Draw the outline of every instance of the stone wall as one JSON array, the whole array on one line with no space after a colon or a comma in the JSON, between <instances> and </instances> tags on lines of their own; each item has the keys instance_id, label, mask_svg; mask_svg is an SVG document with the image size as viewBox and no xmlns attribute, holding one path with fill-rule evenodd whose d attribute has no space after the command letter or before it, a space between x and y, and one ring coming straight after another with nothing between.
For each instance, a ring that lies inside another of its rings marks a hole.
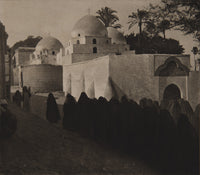
<instances>
[{"instance_id":1,"label":"stone wall","mask_svg":"<svg viewBox=\"0 0 200 175\"><path fill-rule=\"evenodd\" d=\"M82 91L86 92L90 98L95 98L93 97L99 98L100 96L104 96L108 98L109 94L105 95L105 91L107 87L109 74L108 70L109 66L109 56L105 56L100 58L89 61L82 62L73 64L74 65L64 65L63 68L63 90L65 94L70 93L77 99L78 99Z\"/></svg>"},{"instance_id":2,"label":"stone wall","mask_svg":"<svg viewBox=\"0 0 200 175\"><path fill-rule=\"evenodd\" d=\"M122 55L112 55L110 56L110 60L109 73L112 80L113 85L117 92L124 92L117 95L119 99L124 94L138 102L142 98L150 98L154 100L159 100L159 81L158 77L155 77L154 74L153 63L154 65L154 56L152 55L144 55L126 54Z\"/></svg>"},{"instance_id":3,"label":"stone wall","mask_svg":"<svg viewBox=\"0 0 200 175\"><path fill-rule=\"evenodd\" d=\"M22 67L23 81L23 85L29 87L31 87L31 92L45 92L58 91L62 91L62 66L58 66L46 64L43 64L39 65L31 65Z\"/></svg>"}]
</instances>

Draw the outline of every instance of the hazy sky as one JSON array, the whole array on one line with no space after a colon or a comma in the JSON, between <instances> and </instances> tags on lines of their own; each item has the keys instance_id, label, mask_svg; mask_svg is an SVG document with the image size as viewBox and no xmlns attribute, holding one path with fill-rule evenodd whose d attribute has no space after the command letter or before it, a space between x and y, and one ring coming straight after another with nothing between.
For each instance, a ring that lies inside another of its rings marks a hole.
<instances>
[{"instance_id":1,"label":"hazy sky","mask_svg":"<svg viewBox=\"0 0 200 175\"><path fill-rule=\"evenodd\" d=\"M123 30L126 31L128 19L128 15L133 11L147 7L148 7L149 3L159 3L161 0L0 0L0 21L2 21L6 28L7 33L9 34L8 43L11 47L16 41L23 40L30 35L39 36L37 35L44 36L48 34L57 38L65 45L70 37L70 33L76 21L88 13L90 8L90 14L95 15L95 12L102 7L108 6L117 11L120 19L120 23L124 26ZM186 53L189 53L194 44L192 36L183 36L180 32L176 31L171 31L167 33L167 37L176 38L174 39L180 40L180 42L186 49ZM135 28L135 33L138 33L138 28Z\"/></svg>"}]
</instances>

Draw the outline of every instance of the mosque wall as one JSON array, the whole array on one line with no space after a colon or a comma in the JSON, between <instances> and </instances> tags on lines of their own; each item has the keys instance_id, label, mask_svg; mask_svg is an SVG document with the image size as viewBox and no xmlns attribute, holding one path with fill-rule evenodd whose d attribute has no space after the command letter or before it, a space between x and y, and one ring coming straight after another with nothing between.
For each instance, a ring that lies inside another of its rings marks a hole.
<instances>
[{"instance_id":1,"label":"mosque wall","mask_svg":"<svg viewBox=\"0 0 200 175\"><path fill-rule=\"evenodd\" d=\"M58 91L62 91L62 66L58 66L46 64L42 64L40 65L31 65L22 67L23 85L29 87L31 87L31 92L45 92Z\"/></svg>"},{"instance_id":2,"label":"mosque wall","mask_svg":"<svg viewBox=\"0 0 200 175\"><path fill-rule=\"evenodd\" d=\"M194 110L198 103L199 105L200 103L200 71L193 71L191 72L190 72L188 80L188 91L189 101L191 105L193 108Z\"/></svg>"},{"instance_id":3,"label":"mosque wall","mask_svg":"<svg viewBox=\"0 0 200 175\"><path fill-rule=\"evenodd\" d=\"M112 80L113 85L114 89L118 89L118 91L124 92L124 94L136 101L139 102L140 99L145 97L146 98L150 98L154 100L159 100L159 81L158 77L155 77L154 74L153 66L154 62L154 56L152 55L141 55L129 54L126 54L122 55L110 55L109 74ZM118 97L121 98L119 93Z\"/></svg>"},{"instance_id":4,"label":"mosque wall","mask_svg":"<svg viewBox=\"0 0 200 175\"><path fill-rule=\"evenodd\" d=\"M105 91L108 83L109 71L108 72L109 64L109 58L110 57L106 56L98 59L93 60L84 62L76 63L72 65L64 65L63 68L63 90L65 94L69 93L73 95L76 99L78 99L82 91L86 92L90 98L94 98L95 97L97 98L101 96L105 96ZM109 95L108 92L107 95Z\"/></svg>"}]
</instances>

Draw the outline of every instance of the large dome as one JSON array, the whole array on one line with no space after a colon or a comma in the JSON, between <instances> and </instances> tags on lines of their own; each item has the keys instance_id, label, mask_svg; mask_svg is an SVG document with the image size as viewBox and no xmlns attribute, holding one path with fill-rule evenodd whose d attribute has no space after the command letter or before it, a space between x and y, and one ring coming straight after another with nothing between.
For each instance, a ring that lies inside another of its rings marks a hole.
<instances>
[{"instance_id":1,"label":"large dome","mask_svg":"<svg viewBox=\"0 0 200 175\"><path fill-rule=\"evenodd\" d=\"M61 42L57 39L51 36L47 36L49 37L45 37L41 40L39 42L37 45L35 50L37 51L41 51L45 49L49 50L53 50L59 52L61 47L62 49L63 47L63 46Z\"/></svg>"},{"instance_id":2,"label":"large dome","mask_svg":"<svg viewBox=\"0 0 200 175\"><path fill-rule=\"evenodd\" d=\"M107 27L108 35L108 37L112 39L112 43L119 44L126 44L126 42L125 38L121 32L120 32L116 29L112 27Z\"/></svg>"},{"instance_id":3,"label":"large dome","mask_svg":"<svg viewBox=\"0 0 200 175\"><path fill-rule=\"evenodd\" d=\"M102 22L98 20L95 16L89 15L87 15L83 17L74 25L73 31L72 29L71 35L72 37L85 36L107 36L107 32L106 28Z\"/></svg>"}]
</instances>

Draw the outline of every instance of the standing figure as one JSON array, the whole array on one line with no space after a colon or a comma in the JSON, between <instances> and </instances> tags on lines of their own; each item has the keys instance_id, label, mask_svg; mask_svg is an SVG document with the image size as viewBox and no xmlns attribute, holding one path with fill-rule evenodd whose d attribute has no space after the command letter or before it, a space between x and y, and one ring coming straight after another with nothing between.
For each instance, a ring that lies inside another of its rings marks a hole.
<instances>
[{"instance_id":1,"label":"standing figure","mask_svg":"<svg viewBox=\"0 0 200 175\"><path fill-rule=\"evenodd\" d=\"M31 95L26 86L24 86L23 89L23 108L27 111L31 110L30 109L30 97Z\"/></svg>"},{"instance_id":2,"label":"standing figure","mask_svg":"<svg viewBox=\"0 0 200 175\"><path fill-rule=\"evenodd\" d=\"M47 105L46 116L47 120L51 123L57 123L58 121L59 119L60 121L60 115L59 113L57 104L55 99L52 93L49 93L47 100Z\"/></svg>"},{"instance_id":3,"label":"standing figure","mask_svg":"<svg viewBox=\"0 0 200 175\"><path fill-rule=\"evenodd\" d=\"M21 107L22 96L20 92L19 91L18 89L13 97L13 101L17 106Z\"/></svg>"}]
</instances>

